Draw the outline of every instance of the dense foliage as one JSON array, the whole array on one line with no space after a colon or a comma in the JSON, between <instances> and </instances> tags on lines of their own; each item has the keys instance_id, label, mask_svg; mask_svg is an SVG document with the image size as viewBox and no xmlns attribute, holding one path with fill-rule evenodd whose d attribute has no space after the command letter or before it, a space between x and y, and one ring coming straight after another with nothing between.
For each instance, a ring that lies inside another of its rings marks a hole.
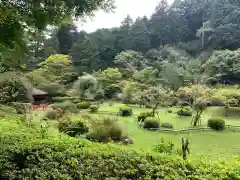
<instances>
[{"instance_id":1,"label":"dense foliage","mask_svg":"<svg viewBox=\"0 0 240 180\"><path fill-rule=\"evenodd\" d=\"M110 144L103 145L96 143L92 143L85 140L72 138L65 136L61 136L61 140L56 136L50 135L48 129L45 133L40 129L36 127L32 128L19 123L16 117L15 120L9 120L11 125L7 131L1 131L0 141L1 145L0 152L0 176L10 179L61 179L72 179L77 177L84 179L119 179L121 178L132 179L200 179L215 180L232 179L239 179L239 160L235 159L231 161L224 162L220 160L209 161L205 159L196 163L190 161L185 162L173 154L172 156L162 154L138 152L138 151ZM157 152L170 154L174 152L171 144L162 143L154 148ZM48 138L43 138L44 134Z\"/></svg>"}]
</instances>

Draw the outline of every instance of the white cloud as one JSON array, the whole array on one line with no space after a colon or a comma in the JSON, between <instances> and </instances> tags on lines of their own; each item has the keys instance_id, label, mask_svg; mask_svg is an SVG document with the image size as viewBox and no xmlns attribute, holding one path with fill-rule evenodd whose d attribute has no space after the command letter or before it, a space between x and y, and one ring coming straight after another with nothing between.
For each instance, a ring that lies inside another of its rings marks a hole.
<instances>
[{"instance_id":1,"label":"white cloud","mask_svg":"<svg viewBox=\"0 0 240 180\"><path fill-rule=\"evenodd\" d=\"M106 13L102 11L95 12L95 16L92 20L88 18L87 22L83 23L79 21L77 24L79 30L84 30L88 32L90 32L94 31L99 28L110 28L114 27L119 26L121 22L127 15L128 14L134 19L135 19L140 16L141 17L145 15L149 17L154 11L154 10L156 6L160 0L116 0L116 4L117 8L115 9L115 13ZM168 0L169 4L170 3L174 0Z\"/></svg>"}]
</instances>

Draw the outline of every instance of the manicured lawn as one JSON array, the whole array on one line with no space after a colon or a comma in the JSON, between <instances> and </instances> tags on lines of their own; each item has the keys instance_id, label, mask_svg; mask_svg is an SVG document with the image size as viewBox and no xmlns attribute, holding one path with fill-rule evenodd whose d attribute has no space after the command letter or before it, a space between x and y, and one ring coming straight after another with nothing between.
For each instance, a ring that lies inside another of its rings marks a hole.
<instances>
[{"instance_id":1,"label":"manicured lawn","mask_svg":"<svg viewBox=\"0 0 240 180\"><path fill-rule=\"evenodd\" d=\"M208 131L203 131L184 133L153 132L142 129L137 126L137 122L136 116L142 112L150 111L149 109L132 106L134 114L134 117L121 117L117 116L128 135L133 139L134 143L133 147L136 148L146 150L151 150L153 146L158 144L163 137L165 141L166 140L172 141L177 147L181 148L181 138L184 137L188 138L190 142L191 153L195 155L197 154L212 157L228 157L234 155L240 155L240 145L239 141L240 137L240 129L231 130L229 129L222 132ZM166 108L160 108L159 110L160 122L168 122L173 124L176 129L180 128L189 127L191 121L191 117L185 117L181 118L176 114L177 108L169 108L173 110L173 113L168 113ZM212 107L206 110L204 114L201 122L205 125L209 117L220 117L226 120L226 124L233 125L240 125L240 116L237 115L237 112L226 117L223 116L223 108ZM108 103L101 106L98 115L104 115L103 111L109 111L107 112L117 113L121 104L115 104L112 106L108 106Z\"/></svg>"}]
</instances>

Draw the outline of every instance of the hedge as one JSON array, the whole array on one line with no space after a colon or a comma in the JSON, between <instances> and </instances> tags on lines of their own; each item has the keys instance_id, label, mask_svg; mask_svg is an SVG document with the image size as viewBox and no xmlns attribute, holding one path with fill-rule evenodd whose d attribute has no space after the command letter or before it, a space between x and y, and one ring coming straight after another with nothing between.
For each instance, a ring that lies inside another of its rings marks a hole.
<instances>
[{"instance_id":1,"label":"hedge","mask_svg":"<svg viewBox=\"0 0 240 180\"><path fill-rule=\"evenodd\" d=\"M183 179L208 180L239 179L239 163L232 166L226 162L221 164L220 162L215 163L206 163L191 164L191 162L184 162L179 157L153 153L152 154L148 154L110 144L106 145L91 143L84 140L76 140L72 138L64 141L42 140L20 143L16 145L10 144L0 149L0 176L11 179L83 179L87 180L98 179L102 180L107 179L170 179L179 180Z\"/></svg>"}]
</instances>

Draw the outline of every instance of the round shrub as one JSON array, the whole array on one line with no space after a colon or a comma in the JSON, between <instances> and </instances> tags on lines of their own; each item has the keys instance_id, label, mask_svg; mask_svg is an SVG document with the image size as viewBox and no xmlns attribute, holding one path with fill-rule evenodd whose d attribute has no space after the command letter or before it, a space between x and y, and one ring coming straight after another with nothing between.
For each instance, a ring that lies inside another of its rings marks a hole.
<instances>
[{"instance_id":1,"label":"round shrub","mask_svg":"<svg viewBox=\"0 0 240 180\"><path fill-rule=\"evenodd\" d=\"M92 111L93 113L98 111L99 107L96 105L91 105L89 108L91 113Z\"/></svg>"},{"instance_id":2,"label":"round shrub","mask_svg":"<svg viewBox=\"0 0 240 180\"><path fill-rule=\"evenodd\" d=\"M215 130L224 130L225 128L225 121L221 119L215 118L211 118L213 119L209 119L208 122L208 127L209 127Z\"/></svg>"},{"instance_id":3,"label":"round shrub","mask_svg":"<svg viewBox=\"0 0 240 180\"><path fill-rule=\"evenodd\" d=\"M170 123L165 123L167 122L161 124L161 126L162 128L173 129L173 125Z\"/></svg>"},{"instance_id":4,"label":"round shrub","mask_svg":"<svg viewBox=\"0 0 240 180\"><path fill-rule=\"evenodd\" d=\"M147 117L144 122L143 128L146 129L156 129L160 127L160 125L159 121L152 117Z\"/></svg>"},{"instance_id":5,"label":"round shrub","mask_svg":"<svg viewBox=\"0 0 240 180\"><path fill-rule=\"evenodd\" d=\"M86 101L82 101L82 102L77 103L77 108L80 109L87 109L91 106L90 102Z\"/></svg>"},{"instance_id":6,"label":"round shrub","mask_svg":"<svg viewBox=\"0 0 240 180\"><path fill-rule=\"evenodd\" d=\"M176 113L180 116L192 116L192 113L190 109L182 108L184 109L181 109Z\"/></svg>"},{"instance_id":7,"label":"round shrub","mask_svg":"<svg viewBox=\"0 0 240 180\"><path fill-rule=\"evenodd\" d=\"M55 110L47 110L44 115L45 120L46 119L50 119L53 120L58 118L58 112Z\"/></svg>"},{"instance_id":8,"label":"round shrub","mask_svg":"<svg viewBox=\"0 0 240 180\"><path fill-rule=\"evenodd\" d=\"M152 117L152 112L143 112L139 114L141 115L138 116L138 122L142 121L143 123L147 117Z\"/></svg>"},{"instance_id":9,"label":"round shrub","mask_svg":"<svg viewBox=\"0 0 240 180\"><path fill-rule=\"evenodd\" d=\"M171 110L166 111L169 113L170 113L174 112Z\"/></svg>"},{"instance_id":10,"label":"round shrub","mask_svg":"<svg viewBox=\"0 0 240 180\"><path fill-rule=\"evenodd\" d=\"M133 113L131 108L127 106L122 107L120 109L120 113L119 111L120 116L132 116Z\"/></svg>"}]
</instances>

